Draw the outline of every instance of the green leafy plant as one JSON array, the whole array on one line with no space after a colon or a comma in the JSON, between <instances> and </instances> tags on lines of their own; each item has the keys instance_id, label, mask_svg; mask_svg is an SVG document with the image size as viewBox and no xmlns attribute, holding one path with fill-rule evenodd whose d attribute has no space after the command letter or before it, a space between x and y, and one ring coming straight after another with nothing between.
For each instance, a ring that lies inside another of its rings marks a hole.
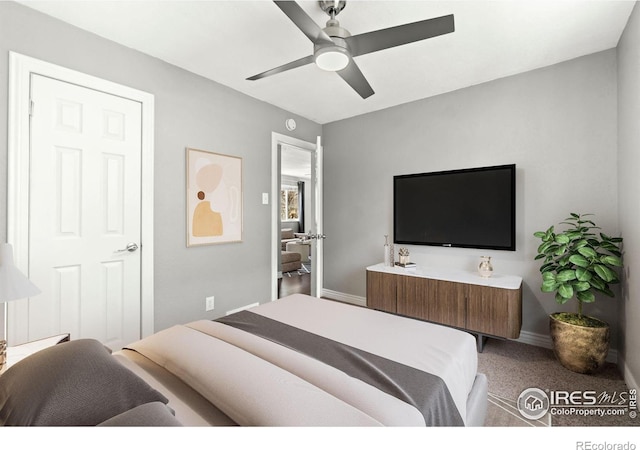
<instances>
[{"instance_id":1,"label":"green leafy plant","mask_svg":"<svg viewBox=\"0 0 640 450\"><path fill-rule=\"evenodd\" d=\"M567 226L566 230L557 233L553 225L545 231L539 231L533 234L542 241L538 249L536 260L544 260L540 270L542 277L541 291L546 292L555 292L555 299L561 305L575 297L577 301L577 315L582 318L582 304L595 302L597 292L613 297L615 293L609 288L611 284L620 283L615 269L623 266L620 246L623 240L621 237L611 237L599 231L600 227L587 217L593 214L572 214L559 224Z\"/></svg>"}]
</instances>

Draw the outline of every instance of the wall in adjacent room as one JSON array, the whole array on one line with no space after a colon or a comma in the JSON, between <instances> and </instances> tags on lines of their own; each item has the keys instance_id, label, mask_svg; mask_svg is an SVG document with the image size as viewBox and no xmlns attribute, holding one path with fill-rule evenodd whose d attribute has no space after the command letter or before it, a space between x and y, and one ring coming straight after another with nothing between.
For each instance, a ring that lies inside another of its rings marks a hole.
<instances>
[{"instance_id":1,"label":"wall in adjacent room","mask_svg":"<svg viewBox=\"0 0 640 450\"><path fill-rule=\"evenodd\" d=\"M640 380L640 326L640 280L636 272L640 265L640 236L638 232L640 221L640 179L638 172L640 165L640 7L637 2L618 46L618 143L619 147L618 162L619 203L620 227L624 240L625 276L623 280L623 298L619 315L622 339L620 349L622 370L629 387L638 388Z\"/></svg>"},{"instance_id":2,"label":"wall in adjacent room","mask_svg":"<svg viewBox=\"0 0 640 450\"><path fill-rule=\"evenodd\" d=\"M540 293L539 263L534 260L538 244L532 234L562 220L571 212L594 213L596 222L609 234L618 235L616 104L616 50L609 50L559 64L377 112L323 125L325 181L325 289L360 297L366 296L365 267L383 261L384 234L392 235L392 179L394 175L516 163L517 167L517 248L516 252L409 246L412 261L424 265L437 265L475 271L481 255L491 255L495 272L523 276L523 331L548 335L548 314L560 309L552 295ZM614 336L617 329L617 300L606 298L586 308L586 312L611 322ZM468 217L468 226L473 226L473 217Z\"/></svg>"},{"instance_id":3,"label":"wall in adjacent room","mask_svg":"<svg viewBox=\"0 0 640 450\"><path fill-rule=\"evenodd\" d=\"M155 321L155 330L197 319L223 315L226 311L258 301L263 302L270 299L270 243L271 223L270 206L261 204L261 193L271 191L271 131L314 142L321 131L320 125L156 59L114 43L12 2L0 2L0 80L8 80L8 52L13 51L151 93L155 95ZM198 148L243 158L244 220L243 243L186 248L185 187L185 147ZM4 144L0 150L0 240L6 240L7 182L7 150ZM0 108L0 141L7 143L7 108ZM205 296L216 295L216 310L205 314ZM285 119L294 117L299 125L294 133L288 133L284 128ZM0 84L0 104L7 105L7 82ZM247 282L247 270L251 270L251 282Z\"/></svg>"},{"instance_id":4,"label":"wall in adjacent room","mask_svg":"<svg viewBox=\"0 0 640 450\"><path fill-rule=\"evenodd\" d=\"M300 222L296 220L294 223L300 232L308 232L313 229L312 216L313 212L311 208L312 204L311 197L312 194L311 189L311 182L309 177L300 177L285 175L281 175L281 186L298 187L298 182L304 182L304 207L303 211L304 229L299 229ZM281 222L281 228L286 228L289 226L286 222Z\"/></svg>"}]
</instances>

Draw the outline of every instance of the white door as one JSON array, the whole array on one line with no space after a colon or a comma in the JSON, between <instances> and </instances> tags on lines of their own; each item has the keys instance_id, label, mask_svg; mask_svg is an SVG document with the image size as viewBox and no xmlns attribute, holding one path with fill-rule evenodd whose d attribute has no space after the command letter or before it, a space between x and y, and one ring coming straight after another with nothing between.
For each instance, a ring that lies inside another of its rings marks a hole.
<instances>
[{"instance_id":1,"label":"white door","mask_svg":"<svg viewBox=\"0 0 640 450\"><path fill-rule=\"evenodd\" d=\"M10 326L12 343L28 341L68 331L72 338L95 338L115 350L140 338L141 305L140 301L141 167L141 106L139 102L35 74L31 78L31 95L32 103L31 130L29 230L29 278L42 290L42 294L28 300L28 305Z\"/></svg>"},{"instance_id":2,"label":"white door","mask_svg":"<svg viewBox=\"0 0 640 450\"><path fill-rule=\"evenodd\" d=\"M311 279L311 295L321 297L323 286L323 247L325 237L323 227L323 148L321 144L321 137L318 135L315 149L312 156L312 179L314 182L312 185L314 201L313 208L313 218L315 226L312 236L312 245L313 253L312 264L314 268Z\"/></svg>"}]
</instances>

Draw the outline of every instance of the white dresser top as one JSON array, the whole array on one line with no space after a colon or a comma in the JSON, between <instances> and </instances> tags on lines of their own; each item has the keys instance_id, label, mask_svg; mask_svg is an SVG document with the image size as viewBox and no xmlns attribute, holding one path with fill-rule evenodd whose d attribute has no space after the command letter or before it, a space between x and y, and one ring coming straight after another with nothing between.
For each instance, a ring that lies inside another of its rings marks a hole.
<instances>
[{"instance_id":1,"label":"white dresser top","mask_svg":"<svg viewBox=\"0 0 640 450\"><path fill-rule=\"evenodd\" d=\"M372 271L425 278L485 286L506 289L519 289L522 282L522 277L513 275L493 274L488 278L481 277L478 273L474 272L444 268L440 268L420 266L409 268L405 268L397 266L391 267L381 263L367 267L367 271Z\"/></svg>"}]
</instances>

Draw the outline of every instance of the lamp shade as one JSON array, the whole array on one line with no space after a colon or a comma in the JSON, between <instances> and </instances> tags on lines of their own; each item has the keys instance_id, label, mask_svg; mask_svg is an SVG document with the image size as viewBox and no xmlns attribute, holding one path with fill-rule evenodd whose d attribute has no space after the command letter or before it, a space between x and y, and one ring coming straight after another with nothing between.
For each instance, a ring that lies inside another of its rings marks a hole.
<instances>
[{"instance_id":1,"label":"lamp shade","mask_svg":"<svg viewBox=\"0 0 640 450\"><path fill-rule=\"evenodd\" d=\"M14 264L13 255L13 250L11 244L4 243L0 245L0 302L5 302L30 297L41 292Z\"/></svg>"}]
</instances>

